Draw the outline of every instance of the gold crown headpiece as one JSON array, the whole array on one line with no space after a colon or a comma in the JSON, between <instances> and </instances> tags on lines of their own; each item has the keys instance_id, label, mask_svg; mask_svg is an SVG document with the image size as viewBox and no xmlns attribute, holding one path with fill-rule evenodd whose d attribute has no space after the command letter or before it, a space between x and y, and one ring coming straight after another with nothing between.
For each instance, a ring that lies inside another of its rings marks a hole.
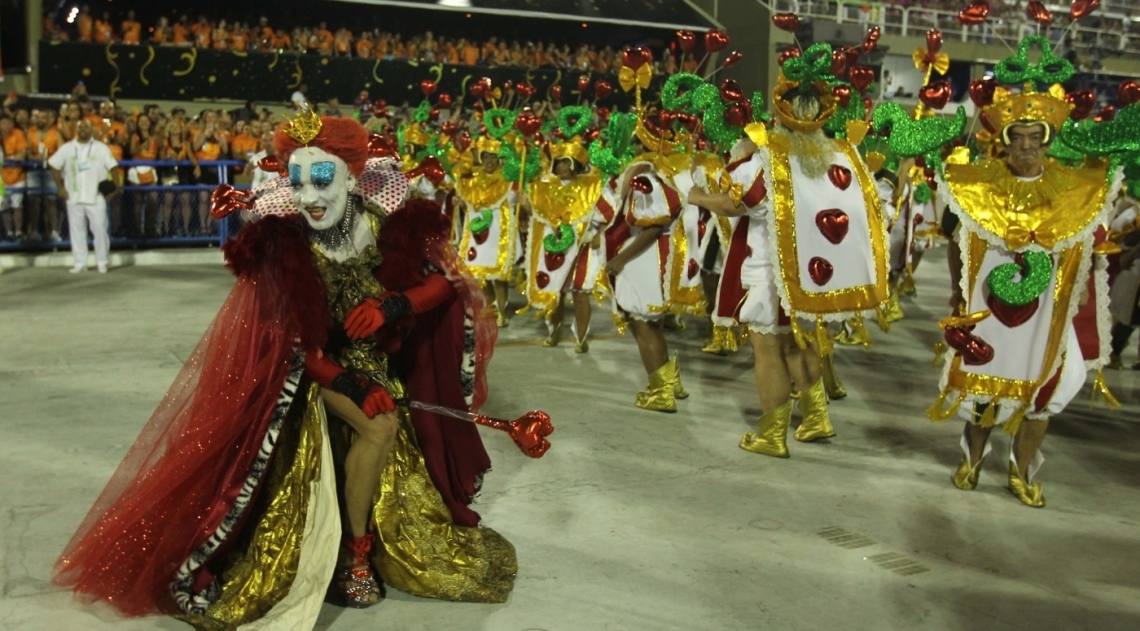
<instances>
[{"instance_id":1,"label":"gold crown headpiece","mask_svg":"<svg viewBox=\"0 0 1140 631\"><path fill-rule=\"evenodd\" d=\"M790 80L781 72L772 94L772 102L777 117L784 126L794 131L805 133L811 133L822 129L837 110L837 101L824 81L819 81L809 84L818 96L821 104L821 110L814 120L802 120L796 117L793 111L791 102L785 98L790 93L800 88L803 82Z\"/></svg>"},{"instance_id":2,"label":"gold crown headpiece","mask_svg":"<svg viewBox=\"0 0 1140 631\"><path fill-rule=\"evenodd\" d=\"M489 153L498 154L502 146L502 142L484 133L474 141L473 145L476 155L484 153Z\"/></svg>"},{"instance_id":3,"label":"gold crown headpiece","mask_svg":"<svg viewBox=\"0 0 1140 631\"><path fill-rule=\"evenodd\" d=\"M288 120L283 129L286 134L299 143L303 145L307 145L315 139L319 134L322 128L322 122L320 116L306 106L302 108L296 117Z\"/></svg>"},{"instance_id":4,"label":"gold crown headpiece","mask_svg":"<svg viewBox=\"0 0 1140 631\"><path fill-rule=\"evenodd\" d=\"M637 118L635 129L635 133L646 150L666 156L679 151L683 151L689 140L689 134L682 130L675 131L663 130L661 135L657 135L646 126L641 117Z\"/></svg>"},{"instance_id":5,"label":"gold crown headpiece","mask_svg":"<svg viewBox=\"0 0 1140 631\"><path fill-rule=\"evenodd\" d=\"M1004 144L1009 144L1008 131L1011 126L1019 124L1043 124L1046 130L1044 141L1046 145L1061 128L1070 115L1073 105L1065 100L1065 89L1059 84L1054 84L1045 92L1037 92L1032 85L1027 85L1023 92L1015 94L1003 87L997 87L994 92L993 103L983 108L986 120L1000 135Z\"/></svg>"},{"instance_id":6,"label":"gold crown headpiece","mask_svg":"<svg viewBox=\"0 0 1140 631\"><path fill-rule=\"evenodd\" d=\"M551 163L559 159L571 159L583 166L589 163L589 154L580 136L574 136L568 140L551 142L546 146L551 159Z\"/></svg>"}]
</instances>

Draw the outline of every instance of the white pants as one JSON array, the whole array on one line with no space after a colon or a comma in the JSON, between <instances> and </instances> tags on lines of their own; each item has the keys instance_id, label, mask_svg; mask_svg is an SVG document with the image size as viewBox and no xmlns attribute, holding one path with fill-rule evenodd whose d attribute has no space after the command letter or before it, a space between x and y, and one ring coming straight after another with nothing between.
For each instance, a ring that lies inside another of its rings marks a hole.
<instances>
[{"instance_id":1,"label":"white pants","mask_svg":"<svg viewBox=\"0 0 1140 631\"><path fill-rule=\"evenodd\" d=\"M109 258L110 239L108 229L108 218L106 202L99 202L92 204L79 203L70 200L66 201L70 232L70 240L74 261L74 267L87 267L87 239L88 225L93 236L96 260L98 266L106 266Z\"/></svg>"}]
</instances>

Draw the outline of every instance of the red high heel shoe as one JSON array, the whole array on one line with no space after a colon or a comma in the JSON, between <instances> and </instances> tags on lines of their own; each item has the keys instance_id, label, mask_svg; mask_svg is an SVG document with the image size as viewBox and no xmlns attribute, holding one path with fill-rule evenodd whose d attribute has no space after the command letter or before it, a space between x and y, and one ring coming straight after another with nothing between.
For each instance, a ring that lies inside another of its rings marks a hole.
<instances>
[{"instance_id":1,"label":"red high heel shoe","mask_svg":"<svg viewBox=\"0 0 1140 631\"><path fill-rule=\"evenodd\" d=\"M361 609L377 604L383 596L383 590L371 568L368 558L375 538L371 533L361 537L346 536L343 543L342 560L338 565L334 580L337 594L343 606Z\"/></svg>"}]
</instances>

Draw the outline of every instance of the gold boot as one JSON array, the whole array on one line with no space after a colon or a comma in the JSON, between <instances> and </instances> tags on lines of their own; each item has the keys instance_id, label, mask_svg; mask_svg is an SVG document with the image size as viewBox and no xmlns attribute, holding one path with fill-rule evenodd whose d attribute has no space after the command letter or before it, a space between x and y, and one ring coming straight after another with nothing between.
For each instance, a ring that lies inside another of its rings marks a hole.
<instances>
[{"instance_id":1,"label":"gold boot","mask_svg":"<svg viewBox=\"0 0 1140 631\"><path fill-rule=\"evenodd\" d=\"M786 443L787 433L790 423L792 412L792 400L790 399L779 407L761 416L759 420L759 433L747 432L742 438L739 445L741 449L759 454L783 458L788 458L789 454Z\"/></svg>"},{"instance_id":2,"label":"gold boot","mask_svg":"<svg viewBox=\"0 0 1140 631\"><path fill-rule=\"evenodd\" d=\"M670 379L673 363L669 362L659 368L649 375L649 384L647 388L637 394L635 404L638 408L655 411L675 412L676 408L673 383Z\"/></svg>"},{"instance_id":3,"label":"gold boot","mask_svg":"<svg viewBox=\"0 0 1140 631\"><path fill-rule=\"evenodd\" d=\"M575 347L575 353L581 354L588 353L589 349L589 345L588 340L584 339L576 340Z\"/></svg>"},{"instance_id":4,"label":"gold boot","mask_svg":"<svg viewBox=\"0 0 1140 631\"><path fill-rule=\"evenodd\" d=\"M835 369L833 359L833 354L828 353L821 358L821 374L828 397L833 400L845 398L848 394L843 384L840 380Z\"/></svg>"},{"instance_id":5,"label":"gold boot","mask_svg":"<svg viewBox=\"0 0 1140 631\"><path fill-rule=\"evenodd\" d=\"M959 466L952 476L952 481L955 486L960 489L970 491L975 490L979 480L980 470L984 457L971 467L968 456L964 456Z\"/></svg>"},{"instance_id":6,"label":"gold boot","mask_svg":"<svg viewBox=\"0 0 1140 631\"><path fill-rule=\"evenodd\" d=\"M896 290L890 294L888 301L886 318L887 322L893 322L901 320L905 318L905 314L901 308L899 292Z\"/></svg>"},{"instance_id":7,"label":"gold boot","mask_svg":"<svg viewBox=\"0 0 1140 631\"><path fill-rule=\"evenodd\" d=\"M1045 506L1045 501L1040 483L1029 484L1021 478L1015 462L1011 461L1009 472L1009 491L1027 506L1039 508Z\"/></svg>"},{"instance_id":8,"label":"gold boot","mask_svg":"<svg viewBox=\"0 0 1140 631\"><path fill-rule=\"evenodd\" d=\"M559 344L563 336L563 325L560 323L552 329L547 337L543 342L543 346L548 348L555 347Z\"/></svg>"},{"instance_id":9,"label":"gold boot","mask_svg":"<svg viewBox=\"0 0 1140 631\"><path fill-rule=\"evenodd\" d=\"M870 343L870 338L864 327L855 325L853 320L844 323L840 332L835 336L834 341L841 345L854 346L861 345L867 347Z\"/></svg>"},{"instance_id":10,"label":"gold boot","mask_svg":"<svg viewBox=\"0 0 1140 631\"><path fill-rule=\"evenodd\" d=\"M689 393L684 389L681 381L678 357L675 354L663 368L669 369L665 376L673 386L673 395L675 399L685 399L689 397Z\"/></svg>"},{"instance_id":11,"label":"gold boot","mask_svg":"<svg viewBox=\"0 0 1140 631\"><path fill-rule=\"evenodd\" d=\"M501 312L496 306L495 313L496 321L498 328L507 328L509 325L509 320L505 313Z\"/></svg>"},{"instance_id":12,"label":"gold boot","mask_svg":"<svg viewBox=\"0 0 1140 631\"><path fill-rule=\"evenodd\" d=\"M830 422L827 409L828 399L823 379L821 378L801 395L798 403L802 420L793 437L799 442L809 442L825 438L834 437L836 434Z\"/></svg>"}]
</instances>

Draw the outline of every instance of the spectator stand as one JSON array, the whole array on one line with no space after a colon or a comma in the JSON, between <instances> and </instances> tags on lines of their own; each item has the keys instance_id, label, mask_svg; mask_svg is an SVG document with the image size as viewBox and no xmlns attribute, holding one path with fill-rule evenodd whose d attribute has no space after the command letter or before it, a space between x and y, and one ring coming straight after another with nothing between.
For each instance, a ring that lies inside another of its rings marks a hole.
<instances>
[{"instance_id":1,"label":"spectator stand","mask_svg":"<svg viewBox=\"0 0 1140 631\"><path fill-rule=\"evenodd\" d=\"M231 160L199 161L204 178L217 179L217 183L181 184L162 184L162 173L189 172L192 163L163 160L123 160L118 163L124 172L134 167L152 167L158 175L155 184L122 184L119 193L107 202L112 248L220 246L240 229L242 219L235 214L219 222L209 217L210 195L218 184L230 183L233 169L247 164L243 161ZM0 238L0 252L67 250L70 246L66 204L57 197L54 185L25 188L25 208L31 199L39 200L42 222L48 223L47 213L57 212L60 240L22 241L12 240L7 234ZM40 162L5 162L3 166L17 166L25 168L27 172L39 171L47 172L46 182L52 182L51 170ZM248 186L238 184L235 188L248 190Z\"/></svg>"}]
</instances>

